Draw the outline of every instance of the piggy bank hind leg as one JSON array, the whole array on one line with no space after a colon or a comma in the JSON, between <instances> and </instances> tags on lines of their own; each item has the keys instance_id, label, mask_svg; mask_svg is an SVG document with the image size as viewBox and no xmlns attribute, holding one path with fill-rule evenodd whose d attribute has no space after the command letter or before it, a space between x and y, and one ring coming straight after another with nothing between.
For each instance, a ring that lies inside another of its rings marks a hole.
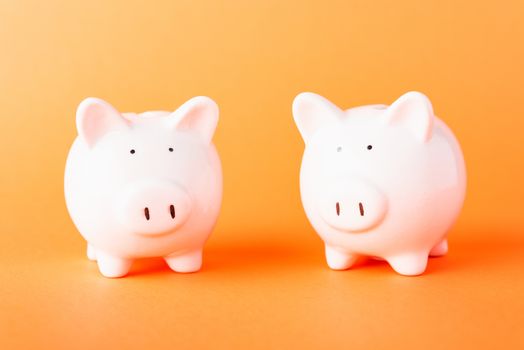
<instances>
[{"instance_id":1,"label":"piggy bank hind leg","mask_svg":"<svg viewBox=\"0 0 524 350\"><path fill-rule=\"evenodd\" d=\"M91 261L95 261L97 260L96 255L96 251L94 247L90 244L88 242L87 247L87 258Z\"/></svg>"},{"instance_id":2,"label":"piggy bank hind leg","mask_svg":"<svg viewBox=\"0 0 524 350\"><path fill-rule=\"evenodd\" d=\"M350 268L357 260L358 256L354 254L343 252L337 249L326 244L325 248L326 260L329 267L334 270L345 270Z\"/></svg>"},{"instance_id":3,"label":"piggy bank hind leg","mask_svg":"<svg viewBox=\"0 0 524 350\"><path fill-rule=\"evenodd\" d=\"M444 239L441 241L436 245L432 248L429 254L430 256L435 257L444 256L448 251L448 244L447 239Z\"/></svg>"},{"instance_id":4,"label":"piggy bank hind leg","mask_svg":"<svg viewBox=\"0 0 524 350\"><path fill-rule=\"evenodd\" d=\"M98 251L97 250L96 255L99 270L102 275L106 277L112 278L116 278L121 277L127 274L130 269L132 264L132 260L118 257L105 253Z\"/></svg>"},{"instance_id":5,"label":"piggy bank hind leg","mask_svg":"<svg viewBox=\"0 0 524 350\"><path fill-rule=\"evenodd\" d=\"M409 253L392 257L387 257L386 260L396 272L402 275L409 276L414 276L422 274L426 269L428 258L428 252L423 252L421 253Z\"/></svg>"},{"instance_id":6,"label":"piggy bank hind leg","mask_svg":"<svg viewBox=\"0 0 524 350\"><path fill-rule=\"evenodd\" d=\"M182 253L184 254L177 253L167 256L164 258L166 262L171 269L176 272L183 273L188 273L195 272L200 270L202 265L202 256L203 254L202 249Z\"/></svg>"}]
</instances>

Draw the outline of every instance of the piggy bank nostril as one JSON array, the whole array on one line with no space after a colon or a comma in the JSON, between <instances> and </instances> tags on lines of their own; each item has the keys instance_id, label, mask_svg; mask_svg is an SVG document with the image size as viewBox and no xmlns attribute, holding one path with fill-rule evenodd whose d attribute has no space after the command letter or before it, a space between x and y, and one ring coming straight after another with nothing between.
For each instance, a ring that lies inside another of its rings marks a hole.
<instances>
[{"instance_id":1,"label":"piggy bank nostril","mask_svg":"<svg viewBox=\"0 0 524 350\"><path fill-rule=\"evenodd\" d=\"M170 205L170 213L172 218L174 219L175 217L175 209L174 205Z\"/></svg>"},{"instance_id":2,"label":"piggy bank nostril","mask_svg":"<svg viewBox=\"0 0 524 350\"><path fill-rule=\"evenodd\" d=\"M340 216L341 210L340 203L338 202L336 202L336 206L335 207L337 216ZM360 216L364 216L364 207L362 203L363 202L360 202L358 203L359 207Z\"/></svg>"},{"instance_id":3,"label":"piggy bank nostril","mask_svg":"<svg viewBox=\"0 0 524 350\"><path fill-rule=\"evenodd\" d=\"M149 220L150 220L149 208L148 210L147 206L145 209L144 207L144 214L146 219Z\"/></svg>"},{"instance_id":4,"label":"piggy bank nostril","mask_svg":"<svg viewBox=\"0 0 524 350\"><path fill-rule=\"evenodd\" d=\"M363 216L364 216L364 208L362 203L360 201L359 203L359 207L360 215Z\"/></svg>"}]
</instances>

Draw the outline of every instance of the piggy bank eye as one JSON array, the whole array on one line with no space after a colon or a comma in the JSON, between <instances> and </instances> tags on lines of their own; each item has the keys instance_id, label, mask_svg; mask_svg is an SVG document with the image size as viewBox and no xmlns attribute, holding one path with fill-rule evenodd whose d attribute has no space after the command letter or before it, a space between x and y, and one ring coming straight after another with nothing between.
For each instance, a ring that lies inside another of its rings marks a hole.
<instances>
[{"instance_id":1,"label":"piggy bank eye","mask_svg":"<svg viewBox=\"0 0 524 350\"><path fill-rule=\"evenodd\" d=\"M173 152L173 148L171 146L169 149L169 152Z\"/></svg>"},{"instance_id":2,"label":"piggy bank eye","mask_svg":"<svg viewBox=\"0 0 524 350\"><path fill-rule=\"evenodd\" d=\"M131 154L135 154L135 150L133 149L131 149L130 152Z\"/></svg>"},{"instance_id":3,"label":"piggy bank eye","mask_svg":"<svg viewBox=\"0 0 524 350\"><path fill-rule=\"evenodd\" d=\"M367 148L369 150L370 150L374 147L372 145L368 145Z\"/></svg>"},{"instance_id":4,"label":"piggy bank eye","mask_svg":"<svg viewBox=\"0 0 524 350\"><path fill-rule=\"evenodd\" d=\"M342 151L342 147L340 146L337 147L337 152L341 152Z\"/></svg>"}]
</instances>

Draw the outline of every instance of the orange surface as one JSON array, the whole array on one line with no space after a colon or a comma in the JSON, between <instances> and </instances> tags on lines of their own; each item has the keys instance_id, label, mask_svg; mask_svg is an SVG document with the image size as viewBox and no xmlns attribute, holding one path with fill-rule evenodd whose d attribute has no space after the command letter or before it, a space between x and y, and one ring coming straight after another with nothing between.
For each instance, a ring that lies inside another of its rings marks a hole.
<instances>
[{"instance_id":1,"label":"orange surface","mask_svg":"<svg viewBox=\"0 0 524 350\"><path fill-rule=\"evenodd\" d=\"M524 348L524 243L523 232L524 86L524 6L522 1L258 1L79 1L0 1L0 159L2 166L0 173L0 349L27 348L143 349L168 348L458 348ZM450 236L450 255L430 261L427 273L419 278L397 276L385 263L373 262L346 272L329 271L324 261L321 242L308 224L299 200L298 175L303 144L291 117L291 101L297 93L307 90L318 92L343 107L372 103L390 103L407 90L422 90L432 99L436 112L454 130L464 148L469 179L465 209ZM85 245L66 213L62 186L65 157L75 135L74 114L77 104L86 96L104 97L122 111L174 109L193 95L210 95L221 106L221 118L215 139L223 162L225 181L223 209L217 227L205 251L203 271L186 276L173 273L159 260L139 262L129 277L117 280L104 279L85 257Z\"/></svg>"}]
</instances>

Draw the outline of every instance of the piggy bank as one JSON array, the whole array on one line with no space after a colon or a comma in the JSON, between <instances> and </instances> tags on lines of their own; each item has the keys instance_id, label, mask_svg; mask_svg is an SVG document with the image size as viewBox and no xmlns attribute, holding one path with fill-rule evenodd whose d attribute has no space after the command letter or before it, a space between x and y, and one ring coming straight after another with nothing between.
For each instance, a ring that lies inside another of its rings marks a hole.
<instances>
[{"instance_id":1,"label":"piggy bank","mask_svg":"<svg viewBox=\"0 0 524 350\"><path fill-rule=\"evenodd\" d=\"M78 135L71 148L66 162L64 188L67 208L76 227L87 242L87 255L90 260L96 260L100 271L105 277L119 277L128 273L134 259L146 257L163 257L172 270L183 273L198 271L201 267L203 247L213 228L218 217L222 195L222 174L220 161L212 139L218 120L218 106L208 97L194 97L173 112L152 111L139 114L121 113L105 101L95 98L88 98L79 105L76 115Z\"/></svg>"},{"instance_id":2,"label":"piggy bank","mask_svg":"<svg viewBox=\"0 0 524 350\"><path fill-rule=\"evenodd\" d=\"M466 185L465 165L460 147L451 130L434 115L431 103L425 95L417 92L408 92L390 105L371 105L342 110L323 97L312 93L301 93L295 99L293 105L294 120L306 145L300 172L301 199L308 219L325 244L327 265L334 270L348 270L361 256L386 260L397 273L404 275L420 275L426 270L428 256L442 256L448 251L447 232L456 219L463 205Z\"/></svg>"}]
</instances>

